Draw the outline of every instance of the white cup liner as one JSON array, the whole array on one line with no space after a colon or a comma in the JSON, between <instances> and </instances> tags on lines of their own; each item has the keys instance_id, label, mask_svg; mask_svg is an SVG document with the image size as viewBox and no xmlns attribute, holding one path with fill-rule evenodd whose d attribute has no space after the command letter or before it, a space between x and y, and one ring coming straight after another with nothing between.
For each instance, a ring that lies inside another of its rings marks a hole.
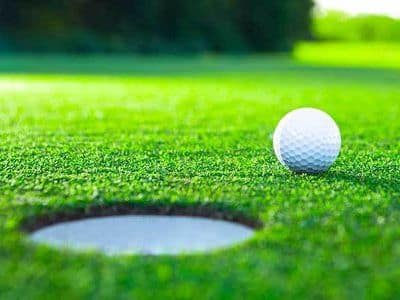
<instances>
[{"instance_id":1,"label":"white cup liner","mask_svg":"<svg viewBox=\"0 0 400 300\"><path fill-rule=\"evenodd\" d=\"M126 216L114 216L83 219L59 223L42 228L32 233L30 237L34 242L41 243L56 247L77 250L96 250L109 255L132 254L159 255L170 255L200 253L228 247L245 241L253 236L254 232L252 228L237 223L200 217L180 216L145 215L130 215Z\"/></svg>"}]
</instances>

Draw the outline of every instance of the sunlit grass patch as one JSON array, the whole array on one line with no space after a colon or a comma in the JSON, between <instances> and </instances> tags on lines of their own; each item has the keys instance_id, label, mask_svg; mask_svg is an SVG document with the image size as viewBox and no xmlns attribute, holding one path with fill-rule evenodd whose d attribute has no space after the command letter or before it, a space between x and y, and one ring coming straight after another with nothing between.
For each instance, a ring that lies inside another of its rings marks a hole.
<instances>
[{"instance_id":1,"label":"sunlit grass patch","mask_svg":"<svg viewBox=\"0 0 400 300\"><path fill-rule=\"evenodd\" d=\"M400 68L400 43L383 43L377 42L371 43L353 42L349 43L341 42L318 42L312 43L308 42L304 42L297 45L294 52L294 57L299 61L305 63L313 63L322 65L337 66L364 67L368 67L373 68L377 67L392 68Z\"/></svg>"}]
</instances>

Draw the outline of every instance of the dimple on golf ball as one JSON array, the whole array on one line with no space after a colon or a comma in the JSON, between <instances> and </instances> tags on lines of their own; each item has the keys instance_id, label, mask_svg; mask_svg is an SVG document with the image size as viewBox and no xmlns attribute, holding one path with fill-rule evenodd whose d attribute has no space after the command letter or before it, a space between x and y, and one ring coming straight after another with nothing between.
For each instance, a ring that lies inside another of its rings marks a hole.
<instances>
[{"instance_id":1,"label":"dimple on golf ball","mask_svg":"<svg viewBox=\"0 0 400 300\"><path fill-rule=\"evenodd\" d=\"M320 110L312 108L301 108L290 112L281 119L273 135L273 143L274 151L279 161L285 166L294 172L315 174L326 171L335 161L339 154L341 146L341 137L339 128L333 119L326 113Z\"/></svg>"}]
</instances>

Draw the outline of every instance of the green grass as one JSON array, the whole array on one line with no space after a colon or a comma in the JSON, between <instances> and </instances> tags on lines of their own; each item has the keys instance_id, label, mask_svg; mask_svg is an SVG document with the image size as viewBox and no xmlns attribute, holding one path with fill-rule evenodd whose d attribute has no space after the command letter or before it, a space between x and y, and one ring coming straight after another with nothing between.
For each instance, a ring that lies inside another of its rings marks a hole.
<instances>
[{"instance_id":1,"label":"green grass","mask_svg":"<svg viewBox=\"0 0 400 300\"><path fill-rule=\"evenodd\" d=\"M400 43L372 42L367 43L357 42L324 42L316 43L304 42L306 43L301 43L295 48L294 55L298 60L309 64L310 63L319 65L334 66L360 67L367 68L381 68L400 69Z\"/></svg>"},{"instance_id":2,"label":"green grass","mask_svg":"<svg viewBox=\"0 0 400 300\"><path fill-rule=\"evenodd\" d=\"M278 298L387 299L399 298L398 282L400 275L400 70L376 68L374 62L365 68L355 68L347 60L337 67L307 64L283 57L214 57L145 59L124 57L31 57L1 57L0 60L0 279L0 299L75 299L82 298L105 299L274 299ZM57 250L32 244L21 231L22 223L44 214L81 211L93 207L119 206L199 209L205 207L224 214L262 220L264 227L249 242L231 249L205 255L170 257L107 257L97 253L77 253ZM288 111L303 106L317 107L330 113L342 129L343 147L337 163L326 173L320 176L294 175L280 166L271 149L271 135L279 119Z\"/></svg>"}]
</instances>

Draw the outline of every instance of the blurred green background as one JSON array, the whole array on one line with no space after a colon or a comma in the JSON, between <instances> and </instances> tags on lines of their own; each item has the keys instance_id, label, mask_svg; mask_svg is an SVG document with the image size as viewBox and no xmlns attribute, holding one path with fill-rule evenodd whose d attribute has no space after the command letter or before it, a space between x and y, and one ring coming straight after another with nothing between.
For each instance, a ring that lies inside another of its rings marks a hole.
<instances>
[{"instance_id":1,"label":"blurred green background","mask_svg":"<svg viewBox=\"0 0 400 300\"><path fill-rule=\"evenodd\" d=\"M290 51L298 40L354 42L400 42L400 20L382 15L350 15L340 11L312 11L316 4L311 0L208 0L196 1L174 0L139 0L134 1L120 0L111 1L97 0L46 1L42 0L2 0L0 4L0 52L52 52L75 53L163 53L171 54L196 53L241 53L275 51Z\"/></svg>"},{"instance_id":2,"label":"blurred green background","mask_svg":"<svg viewBox=\"0 0 400 300\"><path fill-rule=\"evenodd\" d=\"M209 51L216 52L280 51L290 49L295 41L309 36L310 24L310 10L312 6L312 0L207 0L197 1L175 0L139 0L134 1L120 0L111 1L105 0L72 0L68 1L50 0L2 0L0 4L0 47L4 51L116 52L165 53L184 53Z\"/></svg>"}]
</instances>

